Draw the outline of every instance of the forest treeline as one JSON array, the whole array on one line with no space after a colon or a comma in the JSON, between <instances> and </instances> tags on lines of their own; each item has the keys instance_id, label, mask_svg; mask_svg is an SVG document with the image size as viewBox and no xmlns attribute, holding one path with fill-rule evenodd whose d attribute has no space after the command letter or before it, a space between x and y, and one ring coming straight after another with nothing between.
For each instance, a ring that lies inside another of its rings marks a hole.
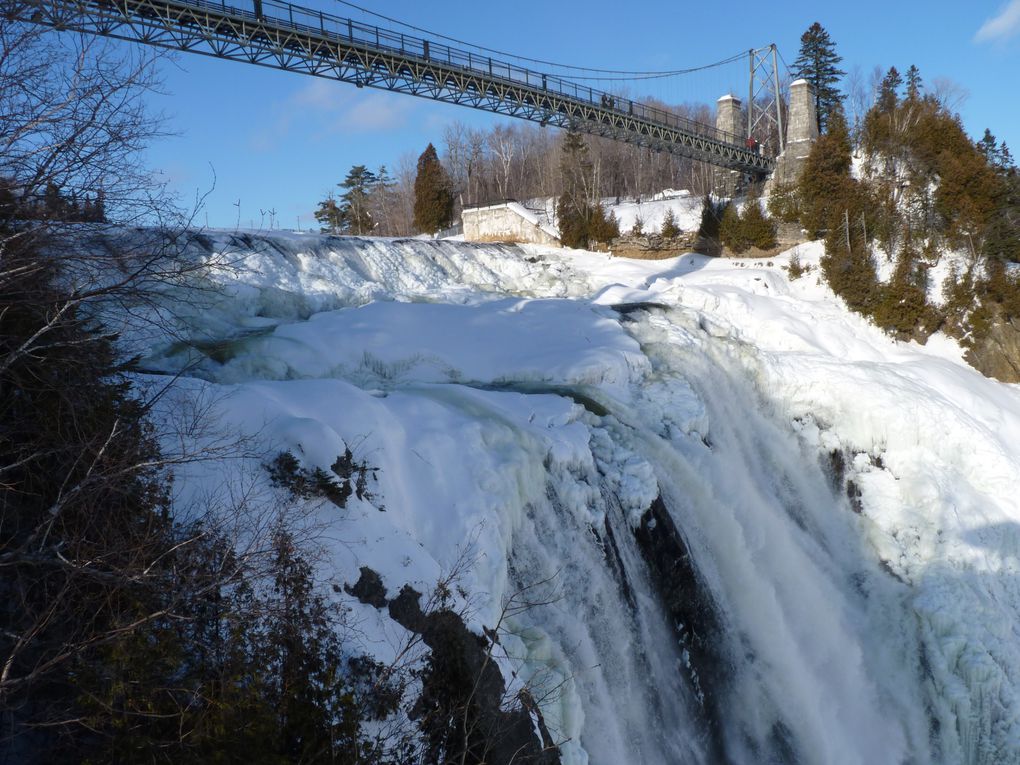
<instances>
[{"instance_id":1,"label":"forest treeline","mask_svg":"<svg viewBox=\"0 0 1020 765\"><path fill-rule=\"evenodd\" d=\"M452 206L444 221L446 226L458 219L462 208L501 202L510 199L522 201L540 198L559 198L575 181L583 184L586 196L593 202L605 198L648 197L669 188L684 189L703 196L713 189L716 169L705 163L595 136L583 137L587 153L585 177L565 180L561 166L567 132L523 122L498 124L488 128L475 128L455 121L446 126L432 153L442 166ZM374 170L356 164L320 204L316 216L324 232L363 235L402 236L437 230L422 227L415 217L415 186L420 158L409 155L399 159L393 168L384 167ZM678 114L711 125L716 118L711 108L704 105L666 107Z\"/></svg>"},{"instance_id":2,"label":"forest treeline","mask_svg":"<svg viewBox=\"0 0 1020 765\"><path fill-rule=\"evenodd\" d=\"M878 326L898 336L922 340L941 328L976 352L995 330L1020 318L1020 176L1010 150L987 129L976 143L966 132L958 115L936 94L927 93L920 72L912 65L904 78L894 66L882 78L875 102L854 131L846 122L841 102L835 105L827 128L811 151L798 184L773 190L768 209L779 219L801 225L810 237L824 238L826 253L821 265L827 282L851 309L871 318ZM931 299L931 271L946 256L953 260L952 272L942 286L941 299ZM892 274L880 279L883 270Z\"/></svg>"}]
</instances>

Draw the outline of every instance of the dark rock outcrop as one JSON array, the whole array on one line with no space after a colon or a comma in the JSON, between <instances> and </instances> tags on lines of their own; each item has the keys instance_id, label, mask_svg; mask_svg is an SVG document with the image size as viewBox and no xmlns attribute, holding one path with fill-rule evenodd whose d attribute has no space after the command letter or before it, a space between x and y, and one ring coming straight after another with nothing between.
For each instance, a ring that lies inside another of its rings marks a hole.
<instances>
[{"instance_id":1,"label":"dark rock outcrop","mask_svg":"<svg viewBox=\"0 0 1020 765\"><path fill-rule=\"evenodd\" d=\"M710 593L700 577L684 539L661 498L656 499L642 517L635 536L643 558L650 571L651 581L681 645L687 653L688 681L700 703L713 762L727 762L721 724L724 710L720 709L715 691L725 683L724 661L718 650L721 640L720 620Z\"/></svg>"},{"instance_id":2,"label":"dark rock outcrop","mask_svg":"<svg viewBox=\"0 0 1020 765\"><path fill-rule=\"evenodd\" d=\"M536 702L526 688L510 700L504 679L491 653L498 637L493 633L480 636L469 630L458 613L444 608L426 612L421 608L421 594L406 584L395 598L387 600L379 574L363 567L358 582L344 589L365 603L381 608L386 607L391 618L406 629L421 636L430 653L419 675L422 691L409 714L417 723L426 743L425 763L465 762L475 765L560 765L559 753Z\"/></svg>"},{"instance_id":3,"label":"dark rock outcrop","mask_svg":"<svg viewBox=\"0 0 1020 765\"><path fill-rule=\"evenodd\" d=\"M380 609L387 605L386 590L378 573L367 567L361 567L359 580L353 585L345 585L344 590L361 602Z\"/></svg>"}]
</instances>

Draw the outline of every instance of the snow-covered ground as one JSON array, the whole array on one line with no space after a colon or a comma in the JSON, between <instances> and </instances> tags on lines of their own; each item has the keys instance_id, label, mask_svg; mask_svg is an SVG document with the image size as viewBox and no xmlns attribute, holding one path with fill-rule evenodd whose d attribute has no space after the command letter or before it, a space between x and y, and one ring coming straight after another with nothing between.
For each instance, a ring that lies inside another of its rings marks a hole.
<instances>
[{"instance_id":1,"label":"snow-covered ground","mask_svg":"<svg viewBox=\"0 0 1020 765\"><path fill-rule=\"evenodd\" d=\"M692 197L686 190L677 192L665 192L646 199L614 203L614 200L603 200L609 211L616 216L621 232L631 232L638 217L642 222L642 230L647 233L657 233L661 231L664 220L668 212L672 212L677 226L683 231L697 231L700 225L703 203L702 197Z\"/></svg>"},{"instance_id":2,"label":"snow-covered ground","mask_svg":"<svg viewBox=\"0 0 1020 765\"><path fill-rule=\"evenodd\" d=\"M693 254L663 261L628 261L580 251L446 242L347 239L275 233L248 237L213 234L199 253L228 252L238 268L213 275L200 300L178 301L176 336L133 335L153 375L187 369L180 396L211 401L223 428L255 437L266 455L289 449L307 466L328 469L346 447L378 470L371 497L341 511L325 502L310 505L328 552L322 574L340 583L354 582L362 565L378 570L391 596L408 583L425 592L462 560L459 581L473 628L495 625L507 596L549 578L556 598L506 621L504 669L520 682L551 688L542 708L569 764L711 762L717 754L699 728L697 684L626 532L660 495L690 549L721 623L716 651L724 666L712 687L727 760L743 763L1020 763L1020 388L986 379L965 364L955 343L937 336L925 347L893 341L840 304L819 279L817 243L796 248L809 273L791 283L784 269L790 253L766 261L713 259ZM255 458L185 467L176 478L182 505L259 470ZM379 611L352 601L367 649L387 661L407 635ZM625 575L611 565L607 533ZM651 202L641 204L646 227L652 222ZM841 460L846 475L830 475Z\"/></svg>"}]
</instances>

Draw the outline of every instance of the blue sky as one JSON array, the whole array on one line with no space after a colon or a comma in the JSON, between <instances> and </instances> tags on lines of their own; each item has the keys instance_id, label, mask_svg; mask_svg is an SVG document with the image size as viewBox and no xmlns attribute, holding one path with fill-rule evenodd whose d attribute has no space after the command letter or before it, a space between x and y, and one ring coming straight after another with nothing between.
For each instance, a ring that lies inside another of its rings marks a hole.
<instances>
[{"instance_id":1,"label":"blue sky","mask_svg":"<svg viewBox=\"0 0 1020 765\"><path fill-rule=\"evenodd\" d=\"M794 63L801 33L816 20L830 32L847 72L858 66L866 78L874 67L918 65L927 84L944 77L969 94L959 108L966 127L977 138L986 126L1020 153L1020 0L979 2L897 2L870 0L839 4L791 2L668 3L634 0L627 3L593 0L582 4L532 0L504 4L439 0L362 0L357 4L406 22L475 43L531 57L582 66L636 70L685 68L713 62L746 49L776 42L787 62ZM196 223L217 226L268 226L268 211L274 210L278 227L310 226L314 205L357 164L394 166L402 155L417 156L431 140L440 148L444 124L455 121L487 126L503 119L466 108L195 55L181 54L161 64L165 94L150 97L152 109L169 115L168 128L177 134L153 144L147 160L179 194L185 207L211 188ZM712 100L732 88L740 96L746 89L746 64L736 64L671 82L659 94L676 101ZM305 0L304 4L340 15L365 16L330 0Z\"/></svg>"}]
</instances>

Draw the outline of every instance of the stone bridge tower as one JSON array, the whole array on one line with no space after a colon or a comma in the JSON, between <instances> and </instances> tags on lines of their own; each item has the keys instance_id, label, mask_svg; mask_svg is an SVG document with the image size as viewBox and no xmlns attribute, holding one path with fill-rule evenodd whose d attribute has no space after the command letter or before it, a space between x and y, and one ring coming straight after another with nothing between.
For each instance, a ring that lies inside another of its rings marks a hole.
<instances>
[{"instance_id":1,"label":"stone bridge tower","mask_svg":"<svg viewBox=\"0 0 1020 765\"><path fill-rule=\"evenodd\" d=\"M790 84L790 97L785 149L777 159L776 167L768 183L769 189L782 185L797 182L813 145L819 135L814 95L811 85L807 80L801 79Z\"/></svg>"},{"instance_id":2,"label":"stone bridge tower","mask_svg":"<svg viewBox=\"0 0 1020 765\"><path fill-rule=\"evenodd\" d=\"M746 126L740 99L729 94L717 99L716 128L720 140L728 142L736 142L741 143L746 133ZM734 197L742 186L743 175L740 171L716 169L715 174L714 192L717 196L726 197Z\"/></svg>"}]
</instances>

